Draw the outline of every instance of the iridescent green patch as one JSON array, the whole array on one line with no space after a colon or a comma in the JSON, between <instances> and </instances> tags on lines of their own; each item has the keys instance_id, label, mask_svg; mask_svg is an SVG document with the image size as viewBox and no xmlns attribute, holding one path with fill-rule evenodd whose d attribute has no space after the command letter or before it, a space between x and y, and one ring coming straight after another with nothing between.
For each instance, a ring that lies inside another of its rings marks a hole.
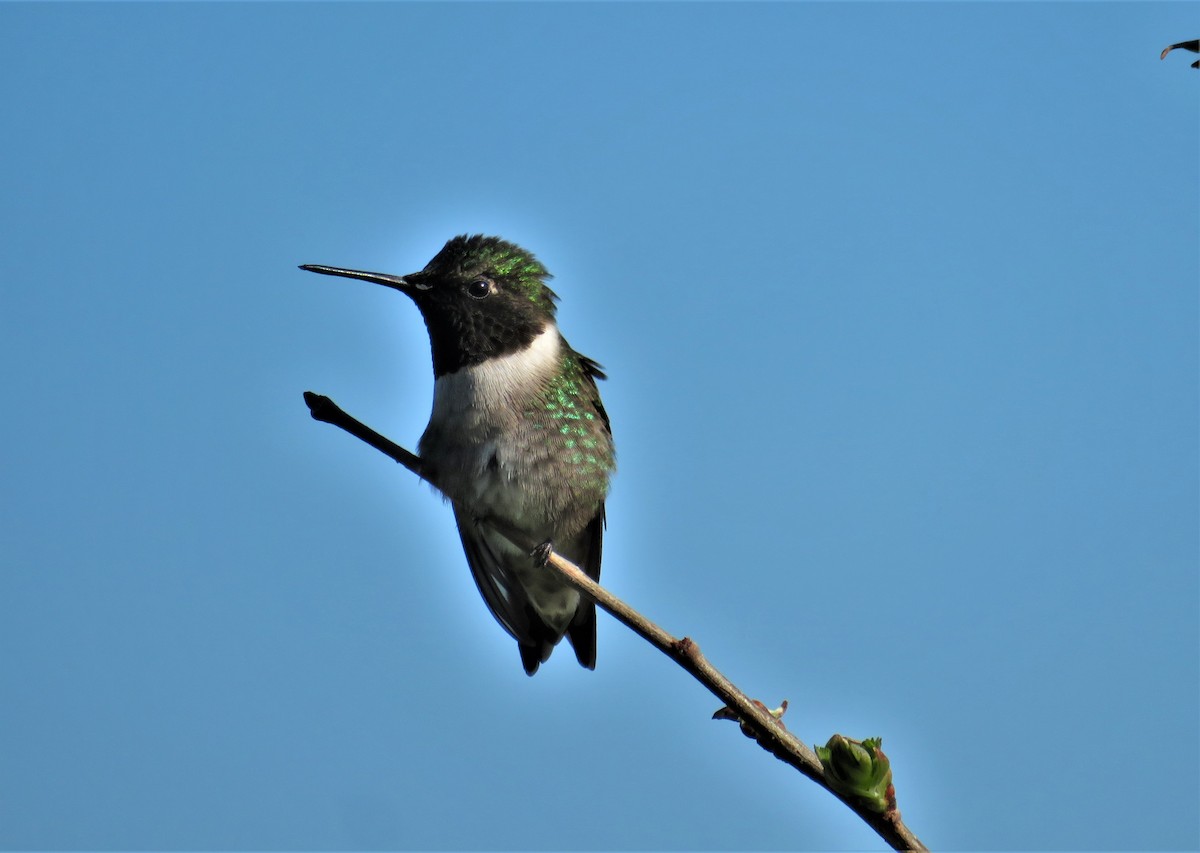
<instances>
[{"instance_id":1,"label":"iridescent green patch","mask_svg":"<svg viewBox=\"0 0 1200 853\"><path fill-rule=\"evenodd\" d=\"M576 355L568 352L563 358L560 371L547 385L538 401L541 411L556 428L558 439L551 441L551 445L562 448L562 460L575 467L582 479L577 481L584 488L603 492L606 488L608 471L612 468L612 461L598 432L604 428L597 414L590 409L585 396L591 389ZM532 410L528 414L536 418L537 410Z\"/></svg>"}]
</instances>

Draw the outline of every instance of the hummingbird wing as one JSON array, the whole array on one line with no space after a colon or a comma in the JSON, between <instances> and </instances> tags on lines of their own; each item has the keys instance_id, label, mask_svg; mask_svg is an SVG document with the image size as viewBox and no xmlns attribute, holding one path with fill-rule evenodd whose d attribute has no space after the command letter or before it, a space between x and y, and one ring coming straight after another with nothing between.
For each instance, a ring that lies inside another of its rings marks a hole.
<instances>
[{"instance_id":1,"label":"hummingbird wing","mask_svg":"<svg viewBox=\"0 0 1200 853\"><path fill-rule=\"evenodd\" d=\"M594 669L596 661L596 622L595 603L581 596L574 616L568 628L568 637L579 663L589 669ZM584 555L579 563L580 568L595 581L599 582L602 551L602 541L605 524L605 511L602 503L598 513L583 531L579 544Z\"/></svg>"},{"instance_id":2,"label":"hummingbird wing","mask_svg":"<svg viewBox=\"0 0 1200 853\"><path fill-rule=\"evenodd\" d=\"M498 533L487 528L486 522L480 522L455 507L455 518L469 567L480 593L492 614L501 625L518 643L523 665L528 675L533 675L541 663L546 661L561 637L539 617L512 567L512 559L531 560L530 556L519 552Z\"/></svg>"},{"instance_id":3,"label":"hummingbird wing","mask_svg":"<svg viewBox=\"0 0 1200 853\"><path fill-rule=\"evenodd\" d=\"M611 423L602 403L595 380L606 380L607 376L599 363L588 357L576 352L579 363L588 382L590 394L590 401L602 419L607 433L611 436Z\"/></svg>"},{"instance_id":4,"label":"hummingbird wing","mask_svg":"<svg viewBox=\"0 0 1200 853\"><path fill-rule=\"evenodd\" d=\"M594 669L596 661L596 618L594 602L582 597L568 629L568 636L579 663L589 669ZM603 533L606 523L604 504L602 502L597 513L577 539L572 550L575 554L579 566L589 577L598 582L600 578ZM586 381L591 404L603 422L605 431L611 439L611 423L600 398L596 381L608 378L596 361L575 352Z\"/></svg>"}]
</instances>

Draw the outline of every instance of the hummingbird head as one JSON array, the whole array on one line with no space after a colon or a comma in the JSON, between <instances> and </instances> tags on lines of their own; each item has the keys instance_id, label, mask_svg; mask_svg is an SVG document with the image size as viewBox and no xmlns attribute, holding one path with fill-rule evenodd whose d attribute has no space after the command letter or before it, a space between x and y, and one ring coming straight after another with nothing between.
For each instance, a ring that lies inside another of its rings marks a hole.
<instances>
[{"instance_id":1,"label":"hummingbird head","mask_svg":"<svg viewBox=\"0 0 1200 853\"><path fill-rule=\"evenodd\" d=\"M316 265L301 265L302 270L360 279L391 287L408 295L419 308L430 335L435 377L526 348L554 320L556 296L545 283L551 276L533 254L498 237L461 235L450 240L420 272L399 276Z\"/></svg>"}]
</instances>

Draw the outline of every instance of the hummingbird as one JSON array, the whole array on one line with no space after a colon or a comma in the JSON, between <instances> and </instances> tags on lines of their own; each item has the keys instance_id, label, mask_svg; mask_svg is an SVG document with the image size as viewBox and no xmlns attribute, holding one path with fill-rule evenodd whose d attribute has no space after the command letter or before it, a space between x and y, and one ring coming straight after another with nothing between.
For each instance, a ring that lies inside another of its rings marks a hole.
<instances>
[{"instance_id":1,"label":"hummingbird","mask_svg":"<svg viewBox=\"0 0 1200 853\"><path fill-rule=\"evenodd\" d=\"M606 377L598 363L572 349L556 326L556 295L545 282L552 276L533 254L496 236L462 235L449 240L421 271L401 276L319 265L301 265L301 270L374 282L404 293L417 305L429 333L434 379L432 414L417 447L424 472L453 503L455 520L471 574L492 615L516 641L524 671L532 677L565 634L581 666L594 670L596 655L596 605L571 587L545 562L550 548L599 580L607 492L616 461L611 426L595 382ZM541 545L531 553L513 544L491 523L493 519L507 524Z\"/></svg>"}]
</instances>

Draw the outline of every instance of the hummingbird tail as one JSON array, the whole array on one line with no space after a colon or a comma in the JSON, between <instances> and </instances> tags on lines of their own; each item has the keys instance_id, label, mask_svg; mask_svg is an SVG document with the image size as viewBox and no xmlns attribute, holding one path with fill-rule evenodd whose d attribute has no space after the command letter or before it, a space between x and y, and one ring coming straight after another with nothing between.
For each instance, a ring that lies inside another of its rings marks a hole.
<instances>
[{"instance_id":1,"label":"hummingbird tail","mask_svg":"<svg viewBox=\"0 0 1200 853\"><path fill-rule=\"evenodd\" d=\"M568 637L580 665L590 670L594 670L596 663L596 615L594 603L581 600L574 617L568 629Z\"/></svg>"},{"instance_id":2,"label":"hummingbird tail","mask_svg":"<svg viewBox=\"0 0 1200 853\"><path fill-rule=\"evenodd\" d=\"M553 643L542 641L536 645L523 643L518 644L519 651L525 672L528 676L532 676L537 672L540 665L548 659L554 647Z\"/></svg>"}]
</instances>

